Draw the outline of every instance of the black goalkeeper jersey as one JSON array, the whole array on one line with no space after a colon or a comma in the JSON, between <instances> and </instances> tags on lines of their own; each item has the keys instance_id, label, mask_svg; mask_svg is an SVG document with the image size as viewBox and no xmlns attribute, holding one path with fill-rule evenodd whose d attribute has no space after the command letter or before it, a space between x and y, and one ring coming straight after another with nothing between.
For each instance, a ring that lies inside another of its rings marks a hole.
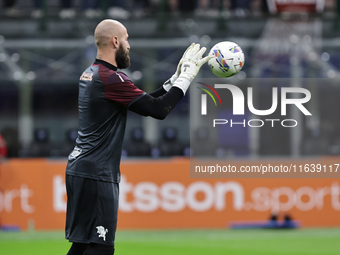
<instances>
[{"instance_id":1,"label":"black goalkeeper jersey","mask_svg":"<svg viewBox=\"0 0 340 255\"><path fill-rule=\"evenodd\" d=\"M124 73L117 71L116 67L102 60L96 60L92 65L88 67L80 77L78 105L79 107L79 127L78 136L74 150L69 154L66 174L93 179L118 183L120 180L120 161L127 116L128 107L137 100L145 95L145 92L136 87Z\"/></svg>"}]
</instances>

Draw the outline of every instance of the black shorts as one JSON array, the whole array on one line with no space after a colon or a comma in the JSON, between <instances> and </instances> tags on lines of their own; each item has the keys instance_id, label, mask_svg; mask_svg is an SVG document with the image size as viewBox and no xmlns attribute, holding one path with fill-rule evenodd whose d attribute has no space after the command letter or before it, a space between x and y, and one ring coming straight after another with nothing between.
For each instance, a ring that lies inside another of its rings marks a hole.
<instances>
[{"instance_id":1,"label":"black shorts","mask_svg":"<svg viewBox=\"0 0 340 255\"><path fill-rule=\"evenodd\" d=\"M65 235L70 242L83 243L97 243L107 245L114 246L115 235L117 223L119 192L119 184L117 183L106 182L85 178L68 175L66 175L67 205L66 222Z\"/></svg>"}]
</instances>

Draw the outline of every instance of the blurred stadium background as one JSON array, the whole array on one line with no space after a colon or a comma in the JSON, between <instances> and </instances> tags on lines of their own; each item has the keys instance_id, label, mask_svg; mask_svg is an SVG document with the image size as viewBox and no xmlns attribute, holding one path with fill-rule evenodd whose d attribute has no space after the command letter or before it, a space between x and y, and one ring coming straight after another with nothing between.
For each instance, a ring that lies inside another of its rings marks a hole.
<instances>
[{"instance_id":1,"label":"blurred stadium background","mask_svg":"<svg viewBox=\"0 0 340 255\"><path fill-rule=\"evenodd\" d=\"M340 63L340 0L298 0L294 1L264 0L146 0L110 1L6 0L0 12L0 133L0 149L2 160L0 167L0 234L0 254L4 248L7 254L21 254L21 249L13 253L11 247L23 245L23 250L30 249L28 243L48 243L47 247L59 242L66 247L67 243L60 232L50 233L51 237L33 232L7 233L16 230L61 230L63 226L64 208L64 195L62 187L63 170L67 156L72 149L77 135L78 115L77 110L78 80L84 69L93 62L96 55L93 32L99 21L105 18L117 19L126 26L129 34L131 66L125 71L137 86L148 92L153 91L172 75L183 52L191 42L198 42L209 49L217 42L227 40L236 42L245 52L245 66L233 81L237 82L249 78L308 78L319 82L297 85L307 87L313 96L307 107L314 113L311 118L297 117L302 125L292 131L281 127L239 130L224 136L232 139L221 139L220 148L225 152L219 154L231 161L240 159L250 165L253 158L292 160L326 159L333 163L340 163L340 99L339 75ZM122 229L147 228L154 217L158 217L150 228L227 228L231 222L268 220L278 209L298 221L299 226L340 227L338 179L263 180L258 183L269 190L271 199L276 198L281 207L263 204L262 210L238 209L229 200L219 212L208 206L207 212L200 208L207 200L210 188L228 180L203 180L196 185L207 188L196 188L196 200L192 203L188 200L183 210L166 210L163 203L152 209L152 198L139 196L136 188L131 188L135 193L127 195L120 217ZM125 175L124 187L152 182L157 184L144 189L139 185L142 194L165 191L164 184L178 181L188 189L195 190L188 173L180 177L170 175L173 167L176 174L187 171L190 152L190 106L195 99L191 94L185 97L164 122L129 113L124 143L122 171ZM127 254L136 254L141 245L148 254L167 254L172 247L180 254L201 254L213 251L218 254L228 252L235 254L339 254L339 229L315 229L310 231L280 233L260 231L241 232L217 231L122 232L122 246L131 247L136 244L136 250L126 250ZM264 109L271 104L271 87L258 86L257 97ZM246 201L257 187L252 180L234 180L241 185ZM207 65L199 73L200 78L214 78ZM193 249L197 241L202 244L202 250ZM129 208L133 199L143 201ZM182 236L188 242L180 243L177 236ZM149 245L140 235L150 237ZM135 217L146 224L136 224ZM40 254L33 247L30 254ZM210 237L204 246L205 233ZM213 220L206 219L210 210ZM164 245L168 239L172 239L171 244ZM129 215L130 208L136 214ZM279 114L271 117L280 118Z\"/></svg>"}]
</instances>

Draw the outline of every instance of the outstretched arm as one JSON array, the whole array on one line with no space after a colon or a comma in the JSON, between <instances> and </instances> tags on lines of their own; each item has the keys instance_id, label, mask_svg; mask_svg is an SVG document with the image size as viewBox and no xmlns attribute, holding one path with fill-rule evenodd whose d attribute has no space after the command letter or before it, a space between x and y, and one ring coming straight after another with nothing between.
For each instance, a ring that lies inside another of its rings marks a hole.
<instances>
[{"instance_id":1,"label":"outstretched arm","mask_svg":"<svg viewBox=\"0 0 340 255\"><path fill-rule=\"evenodd\" d=\"M203 47L201 50L199 44L191 45L185 53L179 64L180 68L176 71L179 75L169 89L168 92L164 93L167 89L163 86L163 90L159 89L154 92L150 94L146 94L131 104L129 108L132 111L144 116L150 116L159 119L164 119L168 114L177 104L182 98L185 94L190 84L197 74L201 66L209 60L209 57L201 58L206 50L207 49Z\"/></svg>"},{"instance_id":2,"label":"outstretched arm","mask_svg":"<svg viewBox=\"0 0 340 255\"><path fill-rule=\"evenodd\" d=\"M167 92L160 96L155 97L150 94L146 94L130 106L128 109L138 114L145 116L149 116L153 117L157 119L164 119L168 114L178 103L184 95L181 89L177 88L178 87L173 87Z\"/></svg>"},{"instance_id":3,"label":"outstretched arm","mask_svg":"<svg viewBox=\"0 0 340 255\"><path fill-rule=\"evenodd\" d=\"M148 94L151 96L156 98L161 96L163 95L170 90L179 76L181 72L181 68L183 63L183 60L186 58L188 51L192 49L195 45L195 43L192 43L186 50L184 53L177 66L176 71L168 80L164 82L163 86L162 86L158 89Z\"/></svg>"}]
</instances>

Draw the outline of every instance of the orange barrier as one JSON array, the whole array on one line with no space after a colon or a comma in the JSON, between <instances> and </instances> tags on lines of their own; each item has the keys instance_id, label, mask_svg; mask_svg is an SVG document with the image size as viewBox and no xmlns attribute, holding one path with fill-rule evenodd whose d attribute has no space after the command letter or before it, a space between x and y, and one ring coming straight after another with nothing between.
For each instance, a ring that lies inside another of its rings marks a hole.
<instances>
[{"instance_id":1,"label":"orange barrier","mask_svg":"<svg viewBox=\"0 0 340 255\"><path fill-rule=\"evenodd\" d=\"M120 204L118 225L119 229L128 228L203 228L207 227L222 228L227 227L230 222L248 220L266 220L274 211L287 212L296 220L300 220L303 226L340 226L340 178L315 179L281 179L277 178L265 179L236 179L208 178L202 179L190 178L190 161L183 159L173 159L171 160L134 161L124 161L121 166L122 176L122 181L120 185ZM32 227L39 229L63 229L65 220L66 200L64 181L65 161L52 161L44 159L14 159L1 163L0 168L0 225L13 225L25 229ZM339 164L340 158L327 159L329 163ZM251 161L244 161L244 164L251 165ZM290 162L289 160L280 160L281 163L285 161Z\"/></svg>"}]
</instances>

